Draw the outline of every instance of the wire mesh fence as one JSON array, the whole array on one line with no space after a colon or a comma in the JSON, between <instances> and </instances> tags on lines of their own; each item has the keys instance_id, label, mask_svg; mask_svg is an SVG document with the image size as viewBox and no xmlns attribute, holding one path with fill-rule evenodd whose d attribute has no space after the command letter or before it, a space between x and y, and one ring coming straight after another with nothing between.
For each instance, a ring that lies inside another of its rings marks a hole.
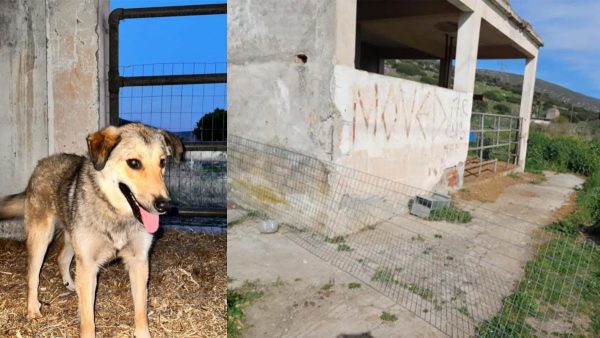
<instances>
[{"instance_id":1,"label":"wire mesh fence","mask_svg":"<svg viewBox=\"0 0 600 338\"><path fill-rule=\"evenodd\" d=\"M208 210L221 209L226 208L227 198L227 185L226 181L227 169L227 153L220 151L196 151L185 154L185 160L180 162L170 161L169 165L165 174L165 181L173 199L177 201L180 208L185 209L199 208Z\"/></svg>"},{"instance_id":2,"label":"wire mesh fence","mask_svg":"<svg viewBox=\"0 0 600 338\"><path fill-rule=\"evenodd\" d=\"M449 336L520 337L568 334L577 328L581 297L591 287L589 273L594 260L599 258L598 250L593 243L544 231L540 225L521 217L464 202L450 202L446 197L281 148L230 135L228 139L230 200L246 208L262 212L286 225L283 230L289 238L312 253L354 276L417 315Z\"/></svg>"},{"instance_id":3,"label":"wire mesh fence","mask_svg":"<svg viewBox=\"0 0 600 338\"><path fill-rule=\"evenodd\" d=\"M226 83L210 83L206 84L189 84L146 86L125 86L119 90L119 122L122 124L135 121L170 131L182 139L186 146L185 160L178 162L171 161L166 169L165 180L173 199L178 203L180 210L193 211L198 217L202 212L207 213L226 209L227 195L226 187L227 153L219 145L226 141L227 132L226 95ZM213 63L165 63L122 66L118 70L121 77L140 77L207 74L219 74L226 73L226 62L215 62ZM162 223L192 225L208 229L212 232L224 232L226 228L226 221L216 218L204 219L197 217L164 217Z\"/></svg>"},{"instance_id":4,"label":"wire mesh fence","mask_svg":"<svg viewBox=\"0 0 600 338\"><path fill-rule=\"evenodd\" d=\"M226 141L226 129L227 123L225 110L227 105L226 98L226 83L211 83L209 84L192 84L124 87L120 90L119 99L119 118L123 121L136 121L168 130L176 133L186 142L209 142ZM157 64L133 65L120 67L120 74L125 77L139 76L185 75L196 74L217 74L226 72L226 63L161 63Z\"/></svg>"}]
</instances>

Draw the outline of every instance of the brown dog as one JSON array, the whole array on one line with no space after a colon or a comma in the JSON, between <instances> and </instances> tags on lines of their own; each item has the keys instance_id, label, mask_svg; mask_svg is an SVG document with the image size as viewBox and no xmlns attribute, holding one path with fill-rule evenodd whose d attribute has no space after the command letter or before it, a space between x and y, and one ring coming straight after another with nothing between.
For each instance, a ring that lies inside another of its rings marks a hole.
<instances>
[{"instance_id":1,"label":"brown dog","mask_svg":"<svg viewBox=\"0 0 600 338\"><path fill-rule=\"evenodd\" d=\"M33 318L41 316L38 298L39 274L48 245L52 241L56 228L64 230L64 244L58 258L59 268L65 286L70 290L76 290L79 299L80 333L82 337L95 337L94 308L97 274L100 266L116 257L121 257L128 267L135 310L135 337L149 337L146 305L147 301L148 255L154 233L158 228L159 214L165 213L171 206L168 192L163 179L167 158L171 155L179 159L184 151L181 140L165 131L134 123L118 127L109 127L87 136L89 158L71 154L60 154L51 156L40 161L35 168L25 192L7 197L0 202L0 218L9 218L24 215L27 234L28 262L28 317ZM72 280L69 269L73 256L76 260L76 284Z\"/></svg>"}]
</instances>

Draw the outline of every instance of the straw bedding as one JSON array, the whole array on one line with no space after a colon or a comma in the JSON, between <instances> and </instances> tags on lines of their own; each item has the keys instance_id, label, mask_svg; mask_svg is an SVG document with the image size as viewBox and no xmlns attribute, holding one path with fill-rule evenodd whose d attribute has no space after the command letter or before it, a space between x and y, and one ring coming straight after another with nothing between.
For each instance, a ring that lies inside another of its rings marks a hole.
<instances>
[{"instance_id":1,"label":"straw bedding","mask_svg":"<svg viewBox=\"0 0 600 338\"><path fill-rule=\"evenodd\" d=\"M211 235L165 231L157 236L151 255L151 261L148 306L150 330L153 337L226 337L226 235ZM77 296L63 287L56 260L60 244L55 241L49 248L40 278L40 297L43 319L27 320L26 313L27 257L25 242L0 239L0 337L78 337ZM133 333L134 313L127 271L119 260L102 267L99 275L96 303L96 328L98 337L131 337Z\"/></svg>"}]
</instances>

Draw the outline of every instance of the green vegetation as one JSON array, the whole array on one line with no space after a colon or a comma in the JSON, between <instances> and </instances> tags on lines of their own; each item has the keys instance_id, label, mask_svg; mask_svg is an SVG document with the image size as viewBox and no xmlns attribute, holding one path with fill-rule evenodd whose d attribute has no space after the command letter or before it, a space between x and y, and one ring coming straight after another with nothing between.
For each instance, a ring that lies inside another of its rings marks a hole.
<instances>
[{"instance_id":1,"label":"green vegetation","mask_svg":"<svg viewBox=\"0 0 600 338\"><path fill-rule=\"evenodd\" d=\"M564 314L577 310L577 317L589 318L589 325L582 327L574 324L572 336L600 336L600 251L592 243L585 243L580 240L581 230L594 234L599 234L600 214L600 140L587 140L580 135L552 135L536 130L531 130L529 136L526 170L537 173L547 170L575 173L589 177L577 193L575 211L566 217L545 227L552 233L557 234L537 248L538 253L535 258L526 264L524 277L517 287L515 292L504 299L502 311L494 317L482 323L479 327L478 337L524 337L534 335L537 331L526 318L543 318L545 313L556 314L561 320L570 321ZM566 290L581 290L580 305L576 307ZM552 281L550 284L535 281ZM575 322L587 322L587 318Z\"/></svg>"},{"instance_id":2,"label":"green vegetation","mask_svg":"<svg viewBox=\"0 0 600 338\"><path fill-rule=\"evenodd\" d=\"M459 312L464 315L467 316L471 315L470 314L466 305L464 305L462 306L458 308L457 307L458 312Z\"/></svg>"},{"instance_id":3,"label":"green vegetation","mask_svg":"<svg viewBox=\"0 0 600 338\"><path fill-rule=\"evenodd\" d=\"M417 240L415 241L419 241L421 242L425 241L424 237L420 234L418 234L415 238L414 236L410 238L412 239L410 240L414 241Z\"/></svg>"},{"instance_id":4,"label":"green vegetation","mask_svg":"<svg viewBox=\"0 0 600 338\"><path fill-rule=\"evenodd\" d=\"M327 292L331 290L334 286L335 285L335 281L332 279L330 279L328 283L324 284L321 288L321 291Z\"/></svg>"},{"instance_id":5,"label":"green vegetation","mask_svg":"<svg viewBox=\"0 0 600 338\"><path fill-rule=\"evenodd\" d=\"M378 282L389 283L393 283L398 284L398 282L395 278L395 274L394 270L387 268L380 268L375 271L375 272L371 279L373 281Z\"/></svg>"},{"instance_id":6,"label":"green vegetation","mask_svg":"<svg viewBox=\"0 0 600 338\"><path fill-rule=\"evenodd\" d=\"M285 285L285 282L278 276L276 280L277 281L274 281L271 285L275 287L280 287Z\"/></svg>"},{"instance_id":7,"label":"green vegetation","mask_svg":"<svg viewBox=\"0 0 600 338\"><path fill-rule=\"evenodd\" d=\"M543 183L547 181L546 177L542 176L539 177L534 179L528 182L531 184L538 185Z\"/></svg>"},{"instance_id":8,"label":"green vegetation","mask_svg":"<svg viewBox=\"0 0 600 338\"><path fill-rule=\"evenodd\" d=\"M546 133L535 130L531 130L529 136L526 166L526 170L539 174L543 170L551 170L561 172L571 172L590 177L600 168L600 140L594 140L590 141L576 135L552 136Z\"/></svg>"},{"instance_id":9,"label":"green vegetation","mask_svg":"<svg viewBox=\"0 0 600 338\"><path fill-rule=\"evenodd\" d=\"M545 111L556 106L561 112L560 120L567 121L571 124L577 124L586 129L590 128L590 121L595 120L594 133L600 137L600 124L598 110L599 104L561 87L549 84L541 80L536 83L537 91L534 95L533 112L534 116L544 116ZM478 70L476 76L475 93L483 95L483 100L474 101L474 111L480 112L517 115L521 101L522 79L519 75L491 71ZM385 74L410 80L434 85L438 85L439 67L439 62L432 60L385 60Z\"/></svg>"},{"instance_id":10,"label":"green vegetation","mask_svg":"<svg viewBox=\"0 0 600 338\"><path fill-rule=\"evenodd\" d=\"M569 236L577 236L581 227L591 233L600 234L600 228L600 180L600 140L589 141L579 136L573 135L552 136L539 131L531 130L529 136L526 170L537 174L545 170L551 170L559 172L571 172L589 177L588 178L577 195L576 204L576 210L565 218L547 226L549 230L565 234Z\"/></svg>"},{"instance_id":11,"label":"green vegetation","mask_svg":"<svg viewBox=\"0 0 600 338\"><path fill-rule=\"evenodd\" d=\"M479 332L479 337L525 337L529 336L536 331L525 322L528 317L541 318L548 313L569 313L575 309L575 303L565 294L566 290L581 288L581 303L577 310L579 315L590 316L592 322L587 330L594 335L600 334L600 326L595 325L600 321L600 253L596 250L592 250L589 245L583 245L576 240L553 239L540 246L537 257L526 265L524 278L517 287L517 291L503 300L504 305L501 313L480 325ZM591 277L586 276L587 272L585 268L588 264L592 268ZM553 281L550 283L538 283L534 281ZM569 262L565 262L561 257L568 257ZM575 327L575 331L587 329ZM570 320L569 317L562 320Z\"/></svg>"},{"instance_id":12,"label":"green vegetation","mask_svg":"<svg viewBox=\"0 0 600 338\"><path fill-rule=\"evenodd\" d=\"M502 103L498 103L493 106L494 111L499 114L508 115L511 113L511 108L507 105Z\"/></svg>"},{"instance_id":13,"label":"green vegetation","mask_svg":"<svg viewBox=\"0 0 600 338\"><path fill-rule=\"evenodd\" d=\"M380 317L380 319L384 321L388 321L393 322L397 320L398 318L396 315L389 313L385 311L383 311Z\"/></svg>"},{"instance_id":14,"label":"green vegetation","mask_svg":"<svg viewBox=\"0 0 600 338\"><path fill-rule=\"evenodd\" d=\"M239 337L242 331L245 314L244 313L244 308L262 297L264 293L260 290L260 286L258 281L251 282L246 280L243 285L237 289L232 290L228 289L227 292L227 329L228 337Z\"/></svg>"},{"instance_id":15,"label":"green vegetation","mask_svg":"<svg viewBox=\"0 0 600 338\"><path fill-rule=\"evenodd\" d=\"M341 235L338 235L340 236L330 237L326 236L324 240L325 242L333 244L337 244L344 243L345 241L345 236Z\"/></svg>"},{"instance_id":16,"label":"green vegetation","mask_svg":"<svg viewBox=\"0 0 600 338\"><path fill-rule=\"evenodd\" d=\"M360 283L352 282L353 283L349 283L348 286L349 289L354 289L361 288L361 284Z\"/></svg>"},{"instance_id":17,"label":"green vegetation","mask_svg":"<svg viewBox=\"0 0 600 338\"><path fill-rule=\"evenodd\" d=\"M337 251L353 251L353 249L348 245L344 243L340 243L342 244L338 244Z\"/></svg>"},{"instance_id":18,"label":"green vegetation","mask_svg":"<svg viewBox=\"0 0 600 338\"><path fill-rule=\"evenodd\" d=\"M430 215L428 219L432 221L446 221L452 223L469 223L472 219L471 214L467 211L461 209L453 205L451 206L431 211Z\"/></svg>"},{"instance_id":19,"label":"green vegetation","mask_svg":"<svg viewBox=\"0 0 600 338\"><path fill-rule=\"evenodd\" d=\"M433 293L431 289L427 288L420 287L420 286L414 283L412 283L408 285L407 284L406 288L413 293L421 297L422 299L427 300L432 300L433 298Z\"/></svg>"},{"instance_id":20,"label":"green vegetation","mask_svg":"<svg viewBox=\"0 0 600 338\"><path fill-rule=\"evenodd\" d=\"M507 175L507 176L514 179L521 179L521 175L517 172L512 172Z\"/></svg>"},{"instance_id":21,"label":"green vegetation","mask_svg":"<svg viewBox=\"0 0 600 338\"><path fill-rule=\"evenodd\" d=\"M225 141L227 134L227 111L221 108L217 108L212 112L204 115L197 123L195 128L193 132L197 139L201 141Z\"/></svg>"}]
</instances>

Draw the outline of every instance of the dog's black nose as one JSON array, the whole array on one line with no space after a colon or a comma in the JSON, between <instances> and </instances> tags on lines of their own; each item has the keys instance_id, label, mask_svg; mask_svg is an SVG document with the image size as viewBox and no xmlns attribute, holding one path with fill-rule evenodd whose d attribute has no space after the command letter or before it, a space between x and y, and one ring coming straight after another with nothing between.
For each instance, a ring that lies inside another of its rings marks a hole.
<instances>
[{"instance_id":1,"label":"dog's black nose","mask_svg":"<svg viewBox=\"0 0 600 338\"><path fill-rule=\"evenodd\" d=\"M157 197L154 201L154 206L157 211L161 213L162 213L170 211L173 206L172 201L168 199L161 197Z\"/></svg>"}]
</instances>

